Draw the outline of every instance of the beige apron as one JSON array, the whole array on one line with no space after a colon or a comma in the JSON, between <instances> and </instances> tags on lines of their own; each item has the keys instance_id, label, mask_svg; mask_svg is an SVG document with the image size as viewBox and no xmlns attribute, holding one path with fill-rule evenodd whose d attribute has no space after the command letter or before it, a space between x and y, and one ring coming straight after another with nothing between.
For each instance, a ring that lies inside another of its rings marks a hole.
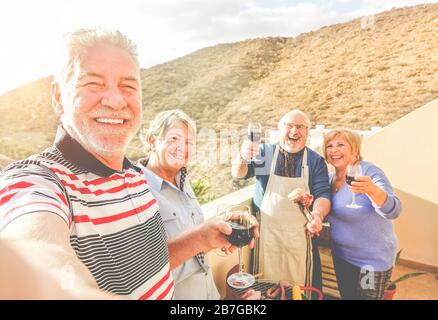
<instances>
[{"instance_id":1,"label":"beige apron","mask_svg":"<svg viewBox=\"0 0 438 320\"><path fill-rule=\"evenodd\" d=\"M313 259L311 238L307 233L305 227L307 221L297 206L290 201L287 196L291 192L296 188L301 188L309 193L308 183L309 171L307 164L307 149L304 150L302 164L301 177L292 178L279 176L274 174L279 151L279 146L277 145L273 158L270 170L270 174L260 210L260 239L258 251L259 265L258 272L263 272L263 278L277 281L282 280L288 281L295 284L311 286L312 282Z\"/></svg>"}]
</instances>

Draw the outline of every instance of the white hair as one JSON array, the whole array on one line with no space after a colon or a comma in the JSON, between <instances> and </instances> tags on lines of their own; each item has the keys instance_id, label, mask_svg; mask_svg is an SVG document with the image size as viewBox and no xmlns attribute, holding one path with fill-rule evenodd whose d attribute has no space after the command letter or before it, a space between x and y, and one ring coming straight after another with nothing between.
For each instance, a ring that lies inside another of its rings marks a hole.
<instances>
[{"instance_id":1,"label":"white hair","mask_svg":"<svg viewBox=\"0 0 438 320\"><path fill-rule=\"evenodd\" d=\"M138 54L136 45L124 34L117 30L95 29L79 29L65 35L62 61L55 75L55 82L65 86L71 79L76 66L87 49L97 44L102 43L109 44L126 51L131 57L137 69L139 69Z\"/></svg>"},{"instance_id":2,"label":"white hair","mask_svg":"<svg viewBox=\"0 0 438 320\"><path fill-rule=\"evenodd\" d=\"M284 124L286 120L286 118L290 117L291 115L295 115L295 114L303 116L305 118L306 124L309 130L311 127L311 122L307 114L302 111L298 109L295 109L288 112L284 115L282 117L279 121L278 124L278 128L281 129Z\"/></svg>"}]
</instances>

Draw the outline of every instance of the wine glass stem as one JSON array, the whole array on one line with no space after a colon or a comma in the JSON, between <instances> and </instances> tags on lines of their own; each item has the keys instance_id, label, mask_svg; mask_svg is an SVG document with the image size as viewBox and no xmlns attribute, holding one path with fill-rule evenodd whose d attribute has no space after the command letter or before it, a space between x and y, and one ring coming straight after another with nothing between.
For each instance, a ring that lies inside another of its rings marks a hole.
<instances>
[{"instance_id":1,"label":"wine glass stem","mask_svg":"<svg viewBox=\"0 0 438 320\"><path fill-rule=\"evenodd\" d=\"M239 247L238 249L239 265L239 274L241 274L243 270L242 252L242 248Z\"/></svg>"},{"instance_id":2,"label":"wine glass stem","mask_svg":"<svg viewBox=\"0 0 438 320\"><path fill-rule=\"evenodd\" d=\"M355 205L356 205L355 194L356 193L352 193L352 204Z\"/></svg>"}]
</instances>

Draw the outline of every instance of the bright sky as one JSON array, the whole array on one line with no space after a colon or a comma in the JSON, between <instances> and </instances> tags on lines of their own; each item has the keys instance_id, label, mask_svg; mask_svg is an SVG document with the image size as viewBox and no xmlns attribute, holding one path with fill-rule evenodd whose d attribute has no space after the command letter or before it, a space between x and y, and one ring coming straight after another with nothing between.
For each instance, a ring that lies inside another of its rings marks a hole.
<instances>
[{"instance_id":1,"label":"bright sky","mask_svg":"<svg viewBox=\"0 0 438 320\"><path fill-rule=\"evenodd\" d=\"M348 21L361 16L374 14L391 8L438 1L414 0L397 1L387 0L297 0L125 0L37 0L13 0L0 2L0 37L1 41L0 60L0 95L26 83L53 74L60 41L64 34L77 28L87 28L91 27L116 28L129 36L138 46L141 67L145 68L177 58L204 47L226 42L233 42L255 37L278 36L293 36L331 24Z\"/></svg>"}]
</instances>

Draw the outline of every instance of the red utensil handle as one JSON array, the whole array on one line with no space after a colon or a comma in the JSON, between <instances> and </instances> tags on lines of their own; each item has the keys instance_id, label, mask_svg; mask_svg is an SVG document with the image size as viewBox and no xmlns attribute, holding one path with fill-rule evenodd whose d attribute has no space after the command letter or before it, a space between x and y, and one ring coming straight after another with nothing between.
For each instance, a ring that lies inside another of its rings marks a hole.
<instances>
[{"instance_id":1,"label":"red utensil handle","mask_svg":"<svg viewBox=\"0 0 438 320\"><path fill-rule=\"evenodd\" d=\"M300 289L303 291L310 291L315 292L318 296L317 300L323 300L323 295L321 291L317 289L312 287L300 286Z\"/></svg>"}]
</instances>

